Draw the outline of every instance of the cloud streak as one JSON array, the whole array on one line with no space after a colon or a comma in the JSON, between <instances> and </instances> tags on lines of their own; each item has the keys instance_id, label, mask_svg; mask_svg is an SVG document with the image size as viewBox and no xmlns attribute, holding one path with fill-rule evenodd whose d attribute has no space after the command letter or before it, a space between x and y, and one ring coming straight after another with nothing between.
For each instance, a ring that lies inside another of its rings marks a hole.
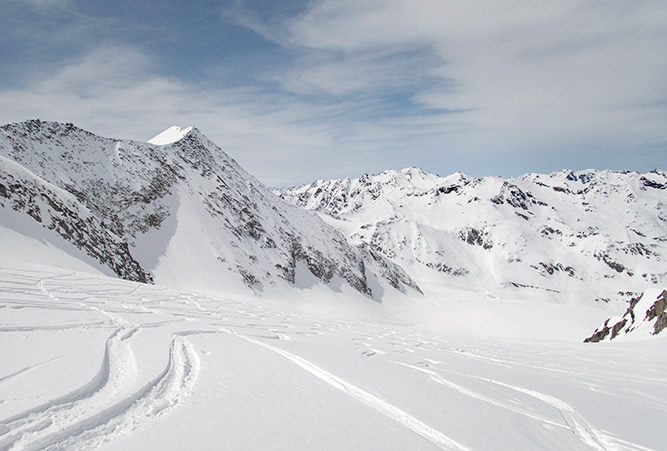
<instances>
[{"instance_id":1,"label":"cloud streak","mask_svg":"<svg viewBox=\"0 0 667 451\"><path fill-rule=\"evenodd\" d=\"M667 166L667 62L666 11L659 1L645 0L599 2L526 0L461 2L450 0L322 0L299 8L296 3L274 14L253 12L241 1L224 4L218 23L207 18L198 34L181 24L164 42L152 35L178 20L177 16L144 25L153 32L138 32L139 23L126 23L127 17L88 17L71 4L66 15L71 22L65 30L44 26L22 45L39 56L57 48L60 53L48 62L28 58L19 65L26 68L19 82L8 82L0 90L0 122L37 118L71 122L102 135L146 140L171 125L197 125L251 172L272 186L301 183L317 178L357 176L363 172L417 165L442 174L460 170L476 175L515 175L530 171L546 172L563 168L607 167L643 170ZM188 39L201 38L204 31L219 41L189 47ZM144 20L156 11L178 9L145 4ZM35 0L33 7L42 16L49 2ZM26 31L8 30L8 35L23 40ZM197 23L197 12L188 11L188 20ZM49 47L49 34L54 34L54 47Z\"/></svg>"},{"instance_id":2,"label":"cloud streak","mask_svg":"<svg viewBox=\"0 0 667 451\"><path fill-rule=\"evenodd\" d=\"M349 125L350 118L375 108L367 102L324 103L309 103L292 96L255 88L213 89L156 74L154 58L131 47L117 46L104 46L96 50L69 61L57 71L26 83L24 87L4 90L0 93L0 122L4 123L37 117L76 124L103 136L147 140L172 124L197 126L266 183L275 186L311 180L314 165L327 164L340 170L352 172L373 139L364 136ZM348 149L334 149L339 142L354 142ZM338 162L341 152L348 152L349 162Z\"/></svg>"},{"instance_id":3,"label":"cloud streak","mask_svg":"<svg viewBox=\"0 0 667 451\"><path fill-rule=\"evenodd\" d=\"M460 2L435 0L396 1L329 1L325 0L289 24L292 42L312 49L344 53L343 64L355 64L357 84L385 83L380 74L392 71L388 66L379 71L359 60L358 55L376 52L399 54L407 48L428 50L435 56L429 64L414 67L415 77L437 77L444 82L436 87L417 90L412 99L425 108L466 111L458 120L467 123L460 145L480 151L530 146L537 149L555 145L560 141L569 146L580 142L590 146L612 143L664 143L665 111L656 111L653 101L667 92L667 49L664 30L667 14L657 1L619 2L606 3L571 1ZM323 79L328 65L323 64L318 75ZM395 58L396 71L400 71L401 59Z\"/></svg>"}]
</instances>

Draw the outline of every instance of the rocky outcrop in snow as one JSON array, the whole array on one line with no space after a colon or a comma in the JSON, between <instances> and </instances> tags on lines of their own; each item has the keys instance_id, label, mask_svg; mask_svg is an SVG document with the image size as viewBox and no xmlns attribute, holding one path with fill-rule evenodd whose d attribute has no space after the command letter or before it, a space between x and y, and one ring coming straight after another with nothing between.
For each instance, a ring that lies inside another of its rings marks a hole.
<instances>
[{"instance_id":1,"label":"rocky outcrop in snow","mask_svg":"<svg viewBox=\"0 0 667 451\"><path fill-rule=\"evenodd\" d=\"M598 342L606 340L613 340L628 335L637 337L660 334L667 326L667 290L651 290L631 300L628 308L624 314L619 318L610 318L606 320L602 327L598 329L589 337L584 340L584 342Z\"/></svg>"},{"instance_id":2,"label":"rocky outcrop in snow","mask_svg":"<svg viewBox=\"0 0 667 451\"><path fill-rule=\"evenodd\" d=\"M34 120L0 127L0 155L3 159L0 176L0 206L24 212L124 278L206 289L224 289L238 282L259 291L279 283L300 284L300 264L323 283L347 284L365 295L373 296L372 284L380 283L400 290L417 289L417 285L396 265L362 247L351 246L340 233L313 214L285 203L244 170L196 128L170 130L151 143L103 138L68 124Z\"/></svg>"},{"instance_id":3,"label":"rocky outcrop in snow","mask_svg":"<svg viewBox=\"0 0 667 451\"><path fill-rule=\"evenodd\" d=\"M152 282L152 276L141 268L129 251L128 243L109 231L105 226L70 194L52 185L5 158L0 156L0 208L11 208L16 211L24 213L85 253L102 264L108 267L122 279L141 282Z\"/></svg>"},{"instance_id":4,"label":"rocky outcrop in snow","mask_svg":"<svg viewBox=\"0 0 667 451\"><path fill-rule=\"evenodd\" d=\"M621 171L562 171L549 174L529 174L516 178L487 177L475 179L459 172L443 178L417 168L410 168L399 171L390 170L375 174L366 174L357 179L318 181L308 185L274 191L290 203L315 211L345 233L353 243L367 243L403 267L416 279L440 280L447 284L475 288L492 296L545 297L557 302L614 302L619 307L651 285L667 283L667 173L657 170L644 174Z\"/></svg>"}]
</instances>

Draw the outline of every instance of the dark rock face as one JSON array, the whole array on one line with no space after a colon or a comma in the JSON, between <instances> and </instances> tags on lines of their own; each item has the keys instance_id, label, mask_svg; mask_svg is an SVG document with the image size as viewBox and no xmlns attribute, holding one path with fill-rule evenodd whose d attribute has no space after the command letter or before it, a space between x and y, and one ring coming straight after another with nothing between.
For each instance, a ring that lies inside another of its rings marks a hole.
<instances>
[{"instance_id":1,"label":"dark rock face","mask_svg":"<svg viewBox=\"0 0 667 451\"><path fill-rule=\"evenodd\" d=\"M667 327L667 291L663 291L656 301L646 313L647 320L651 321L655 320L654 333L656 335L660 332Z\"/></svg>"},{"instance_id":2,"label":"dark rock face","mask_svg":"<svg viewBox=\"0 0 667 451\"><path fill-rule=\"evenodd\" d=\"M662 190L667 189L667 185L666 184L658 183L654 181L650 180L645 177L643 177L640 179L644 187L649 187L649 188Z\"/></svg>"},{"instance_id":3,"label":"dark rock face","mask_svg":"<svg viewBox=\"0 0 667 451\"><path fill-rule=\"evenodd\" d=\"M650 335L657 335L667 327L667 290L663 290L655 299L645 299L650 302L643 305L650 305L648 309L644 311L636 311L641 302L648 295L645 293L630 300L629 306L623 316L610 326L611 319L607 319L601 328L597 330L589 337L584 340L584 342L599 342L604 340L608 337L612 340L622 334L631 334L644 324L652 325Z\"/></svg>"},{"instance_id":4,"label":"dark rock face","mask_svg":"<svg viewBox=\"0 0 667 451\"><path fill-rule=\"evenodd\" d=\"M538 269L543 275L547 274L552 275L559 272L563 272L570 277L574 277L576 275L576 271L573 267L564 265L560 263L550 263L540 262L539 266L533 266L533 268Z\"/></svg>"},{"instance_id":5,"label":"dark rock face","mask_svg":"<svg viewBox=\"0 0 667 451\"><path fill-rule=\"evenodd\" d=\"M608 336L610 332L610 327L608 326L609 320L608 318L602 327L594 332L590 337L584 339L584 343L594 342L593 343L602 341Z\"/></svg>"},{"instance_id":6,"label":"dark rock face","mask_svg":"<svg viewBox=\"0 0 667 451\"><path fill-rule=\"evenodd\" d=\"M480 246L487 250L493 248L493 242L490 240L488 232L474 228L467 228L459 233L460 239L471 245L475 245Z\"/></svg>"},{"instance_id":7,"label":"dark rock face","mask_svg":"<svg viewBox=\"0 0 667 451\"><path fill-rule=\"evenodd\" d=\"M127 242L108 232L107 228L96 217L83 212L78 202L65 199L61 193L43 181L34 178L17 168L10 174L11 166L0 164L0 178L3 182L2 196L0 198L0 206L9 207L18 212L24 212L33 219L70 242L103 265L109 267L121 278L133 281L148 283L152 282L152 276L142 268L130 253Z\"/></svg>"}]
</instances>

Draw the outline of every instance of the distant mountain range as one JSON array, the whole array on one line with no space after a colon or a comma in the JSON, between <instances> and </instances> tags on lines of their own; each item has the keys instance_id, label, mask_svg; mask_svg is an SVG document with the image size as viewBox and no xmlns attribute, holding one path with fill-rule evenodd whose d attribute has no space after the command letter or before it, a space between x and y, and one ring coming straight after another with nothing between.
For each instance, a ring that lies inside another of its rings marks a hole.
<instances>
[{"instance_id":1,"label":"distant mountain range","mask_svg":"<svg viewBox=\"0 0 667 451\"><path fill-rule=\"evenodd\" d=\"M390 170L353 179L317 181L312 184L274 191L283 199L297 206L316 212L344 233L353 244L367 244L404 268L427 291L432 286L444 284L503 298L539 298L566 303L612 302L625 304L648 287L665 285L667 276L667 173L657 170L645 174L623 171L562 171L549 174L527 174L517 178L486 177L474 178L461 173L441 177L414 167L398 171Z\"/></svg>"}]
</instances>

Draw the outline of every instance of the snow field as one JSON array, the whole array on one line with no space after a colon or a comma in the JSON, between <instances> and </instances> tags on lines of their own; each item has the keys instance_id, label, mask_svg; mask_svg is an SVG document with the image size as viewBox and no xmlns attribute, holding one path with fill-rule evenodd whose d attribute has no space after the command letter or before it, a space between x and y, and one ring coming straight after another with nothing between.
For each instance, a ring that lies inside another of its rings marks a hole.
<instances>
[{"instance_id":1,"label":"snow field","mask_svg":"<svg viewBox=\"0 0 667 451\"><path fill-rule=\"evenodd\" d=\"M560 340L485 338L420 330L406 324L373 322L356 318L323 318L304 313L296 303L197 294L178 289L146 285L56 268L0 268L0 449L136 449L148 446L163 449L499 449L661 449L667 438L663 423L667 393L667 361L664 336L648 341L590 345Z\"/></svg>"}]
</instances>

